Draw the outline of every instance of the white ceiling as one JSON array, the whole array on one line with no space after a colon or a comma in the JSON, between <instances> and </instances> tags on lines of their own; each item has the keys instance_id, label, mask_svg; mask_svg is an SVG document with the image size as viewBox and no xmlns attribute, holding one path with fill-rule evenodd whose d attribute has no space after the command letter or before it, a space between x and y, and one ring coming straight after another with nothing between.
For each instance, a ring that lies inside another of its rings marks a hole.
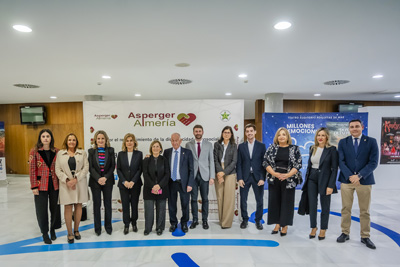
<instances>
[{"instance_id":1,"label":"white ceiling","mask_svg":"<svg viewBox=\"0 0 400 267\"><path fill-rule=\"evenodd\" d=\"M104 100L173 99L225 99L225 92L232 92L230 98L245 99L245 118L254 117L254 100L264 98L265 93L282 92L285 99L323 99L400 101L393 96L400 91L399 80L400 68L400 0L277 0L240 0L172 0L168 1L102 0L70 1L56 0L12 1L0 0L0 103L17 103L83 101L85 95L102 95ZM273 25L283 19L292 22L292 27L285 31L274 30ZM15 24L25 24L34 30L30 33L17 32L11 27ZM348 84L337 86L326 86L323 82L337 79L351 80ZM176 78L184 78L194 81L188 85L172 85L167 82ZM39 89L24 89L13 87L17 82L39 85ZM241 73L248 73L248 84L237 76ZM174 65L181 62L189 63L191 67L181 68ZM377 73L385 75L382 79L371 79ZM106 81L100 77L106 74L112 79ZM313 93L321 93L322 97L314 97ZM49 99L53 95L58 96L56 100ZM135 97L134 93L141 93L141 97Z\"/></svg>"}]
</instances>

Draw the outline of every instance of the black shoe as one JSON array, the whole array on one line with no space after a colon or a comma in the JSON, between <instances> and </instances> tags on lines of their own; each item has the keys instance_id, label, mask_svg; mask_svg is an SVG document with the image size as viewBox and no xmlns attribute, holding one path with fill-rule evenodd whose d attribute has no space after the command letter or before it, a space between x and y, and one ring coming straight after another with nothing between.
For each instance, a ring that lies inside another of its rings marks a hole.
<instances>
[{"instance_id":1,"label":"black shoe","mask_svg":"<svg viewBox=\"0 0 400 267\"><path fill-rule=\"evenodd\" d=\"M348 240L349 240L349 235L347 235L343 233L337 238L337 242L339 243L343 243Z\"/></svg>"},{"instance_id":2,"label":"black shoe","mask_svg":"<svg viewBox=\"0 0 400 267\"><path fill-rule=\"evenodd\" d=\"M318 240L324 240L325 238L325 236L318 236Z\"/></svg>"},{"instance_id":3,"label":"black shoe","mask_svg":"<svg viewBox=\"0 0 400 267\"><path fill-rule=\"evenodd\" d=\"M80 240L81 239L81 235L80 235L79 231L74 231L74 237L76 240Z\"/></svg>"},{"instance_id":4,"label":"black shoe","mask_svg":"<svg viewBox=\"0 0 400 267\"><path fill-rule=\"evenodd\" d=\"M240 223L240 228L242 229L246 229L248 224L248 221L242 221L241 225Z\"/></svg>"},{"instance_id":5,"label":"black shoe","mask_svg":"<svg viewBox=\"0 0 400 267\"><path fill-rule=\"evenodd\" d=\"M50 233L51 240L53 240L53 241L57 239L56 235L55 230L51 230Z\"/></svg>"},{"instance_id":6,"label":"black shoe","mask_svg":"<svg viewBox=\"0 0 400 267\"><path fill-rule=\"evenodd\" d=\"M107 234L110 235L112 234L112 230L113 229L109 230L106 229Z\"/></svg>"},{"instance_id":7,"label":"black shoe","mask_svg":"<svg viewBox=\"0 0 400 267\"><path fill-rule=\"evenodd\" d=\"M197 220L193 220L193 221L190 226L190 229L195 229L198 224L199 224Z\"/></svg>"},{"instance_id":8,"label":"black shoe","mask_svg":"<svg viewBox=\"0 0 400 267\"><path fill-rule=\"evenodd\" d=\"M42 235L44 243L47 244L52 244L52 242L47 233Z\"/></svg>"},{"instance_id":9,"label":"black shoe","mask_svg":"<svg viewBox=\"0 0 400 267\"><path fill-rule=\"evenodd\" d=\"M132 225L133 232L138 232L138 230L137 225Z\"/></svg>"},{"instance_id":10,"label":"black shoe","mask_svg":"<svg viewBox=\"0 0 400 267\"><path fill-rule=\"evenodd\" d=\"M70 234L72 235L67 235L67 241L69 244L73 244L74 242L74 238L75 240L74 235ZM72 237L72 239L69 238Z\"/></svg>"},{"instance_id":11,"label":"black shoe","mask_svg":"<svg viewBox=\"0 0 400 267\"><path fill-rule=\"evenodd\" d=\"M127 227L125 226L123 231L124 235L127 235L129 232L129 226Z\"/></svg>"},{"instance_id":12,"label":"black shoe","mask_svg":"<svg viewBox=\"0 0 400 267\"><path fill-rule=\"evenodd\" d=\"M203 221L202 226L204 230L205 228L205 230L209 229L209 226L207 221Z\"/></svg>"},{"instance_id":13,"label":"black shoe","mask_svg":"<svg viewBox=\"0 0 400 267\"><path fill-rule=\"evenodd\" d=\"M361 238L361 243L365 244L368 248L372 249L376 249L376 247L372 241L368 238Z\"/></svg>"},{"instance_id":14,"label":"black shoe","mask_svg":"<svg viewBox=\"0 0 400 267\"><path fill-rule=\"evenodd\" d=\"M287 234L288 227L286 225L284 228L283 226L281 230L280 231L280 236L286 236ZM282 232L285 227L286 231L287 232Z\"/></svg>"},{"instance_id":15,"label":"black shoe","mask_svg":"<svg viewBox=\"0 0 400 267\"><path fill-rule=\"evenodd\" d=\"M184 233L187 233L188 232L188 228L186 222L185 224L181 224L181 228Z\"/></svg>"},{"instance_id":16,"label":"black shoe","mask_svg":"<svg viewBox=\"0 0 400 267\"><path fill-rule=\"evenodd\" d=\"M101 235L101 230L95 230L96 235L99 236Z\"/></svg>"},{"instance_id":17,"label":"black shoe","mask_svg":"<svg viewBox=\"0 0 400 267\"><path fill-rule=\"evenodd\" d=\"M313 231L315 229L315 231L314 235L310 234L309 235L309 239L312 239L316 237L316 232L318 229L317 228L312 228Z\"/></svg>"},{"instance_id":18,"label":"black shoe","mask_svg":"<svg viewBox=\"0 0 400 267\"><path fill-rule=\"evenodd\" d=\"M177 228L177 226L178 225L174 224L170 226L169 231L170 232L174 232ZM183 229L183 224L182 227Z\"/></svg>"},{"instance_id":19,"label":"black shoe","mask_svg":"<svg viewBox=\"0 0 400 267\"><path fill-rule=\"evenodd\" d=\"M150 232L145 230L144 233L145 236L149 235Z\"/></svg>"},{"instance_id":20,"label":"black shoe","mask_svg":"<svg viewBox=\"0 0 400 267\"><path fill-rule=\"evenodd\" d=\"M162 235L163 231L162 229L158 229L157 231L157 235L160 236Z\"/></svg>"},{"instance_id":21,"label":"black shoe","mask_svg":"<svg viewBox=\"0 0 400 267\"><path fill-rule=\"evenodd\" d=\"M263 230L263 226L259 220L257 223L256 221L256 228L259 230Z\"/></svg>"},{"instance_id":22,"label":"black shoe","mask_svg":"<svg viewBox=\"0 0 400 267\"><path fill-rule=\"evenodd\" d=\"M278 234L279 231L277 230L273 230L272 229L271 234Z\"/></svg>"}]
</instances>

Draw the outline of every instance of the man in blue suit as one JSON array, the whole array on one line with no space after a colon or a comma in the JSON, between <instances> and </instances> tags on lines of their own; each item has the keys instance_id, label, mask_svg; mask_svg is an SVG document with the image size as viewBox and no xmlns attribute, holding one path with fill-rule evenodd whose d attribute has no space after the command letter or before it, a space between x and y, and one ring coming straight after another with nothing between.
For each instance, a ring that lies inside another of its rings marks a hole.
<instances>
[{"instance_id":1,"label":"man in blue suit","mask_svg":"<svg viewBox=\"0 0 400 267\"><path fill-rule=\"evenodd\" d=\"M180 146L182 142L179 133L173 133L171 136L171 140L172 148L166 149L164 152L164 156L169 160L171 173L171 177L169 181L169 196L168 203L170 222L171 225L169 230L172 232L176 230L178 222L177 217L177 196L179 191L182 211L181 226L183 232L188 232L188 228L187 223L189 219L189 205L190 193L194 185L194 180L193 157L191 151Z\"/></svg>"},{"instance_id":2,"label":"man in blue suit","mask_svg":"<svg viewBox=\"0 0 400 267\"><path fill-rule=\"evenodd\" d=\"M251 185L254 191L256 202L256 212L255 216L256 226L258 230L262 230L263 228L261 221L263 214L263 206L264 186L266 171L262 166L264 155L266 151L265 145L255 139L256 131L256 126L253 124L249 124L245 126L245 132L247 139L247 141L239 145L238 149L237 168L237 177L240 188L240 203L242 219L243 219L240 228L244 229L247 227L249 218L247 210L247 203L248 193Z\"/></svg>"},{"instance_id":3,"label":"man in blue suit","mask_svg":"<svg viewBox=\"0 0 400 267\"><path fill-rule=\"evenodd\" d=\"M337 238L337 242L342 243L349 239L351 220L351 211L353 203L353 199L354 191L356 191L358 199L360 212L361 242L371 249L377 248L370 239L370 214L369 212L370 206L372 185L375 184L373 172L376 168L378 164L379 152L376 139L361 134L364 128L363 123L358 118L349 122L349 129L351 136L344 139L340 140L338 147L340 172L339 179L341 183L341 195L342 199L341 222L342 234Z\"/></svg>"}]
</instances>

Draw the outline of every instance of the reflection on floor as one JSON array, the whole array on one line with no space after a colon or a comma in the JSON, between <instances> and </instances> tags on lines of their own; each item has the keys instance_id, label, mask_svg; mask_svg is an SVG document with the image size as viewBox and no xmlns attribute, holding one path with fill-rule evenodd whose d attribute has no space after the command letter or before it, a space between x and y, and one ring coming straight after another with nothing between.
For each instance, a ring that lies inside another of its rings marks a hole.
<instances>
[{"instance_id":1,"label":"reflection on floor","mask_svg":"<svg viewBox=\"0 0 400 267\"><path fill-rule=\"evenodd\" d=\"M98 237L94 234L92 220L84 221L80 228L82 239L72 244L67 243L65 226L56 232L58 237L52 246L43 244L36 219L32 194L29 188L29 180L27 176L10 176L8 182L0 182L0 228L0 266L113 266L230 266L351 266L400 266L400 208L399 190L373 190L371 209L371 238L377 247L376 251L369 249L359 241L358 205L355 200L350 241L343 244L336 243L336 239L340 234L340 216L341 203L339 194L332 197L332 213L326 240L308 239L309 229L308 216L295 215L294 226L289 228L287 236L271 235L272 226L264 225L264 230L259 232L251 222L247 229L242 230L236 221L231 229L221 229L217 222L210 222L210 229L204 230L200 227L189 231L185 236L174 236L166 230L162 236L157 236L153 231L148 237L143 235L143 221L139 222L139 232L124 235L121 218L114 218L112 235L107 235L104 230L102 235ZM296 203L298 203L300 192L296 192ZM269 196L265 193L265 205Z\"/></svg>"}]
</instances>

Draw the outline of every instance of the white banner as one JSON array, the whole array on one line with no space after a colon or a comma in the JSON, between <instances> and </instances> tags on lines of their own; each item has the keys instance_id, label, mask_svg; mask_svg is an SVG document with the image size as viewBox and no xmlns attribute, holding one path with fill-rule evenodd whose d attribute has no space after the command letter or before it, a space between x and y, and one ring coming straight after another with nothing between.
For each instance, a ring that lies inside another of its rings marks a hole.
<instances>
[{"instance_id":1,"label":"white banner","mask_svg":"<svg viewBox=\"0 0 400 267\"><path fill-rule=\"evenodd\" d=\"M164 149L171 147L170 140L171 133L179 132L183 140L182 144L183 148L187 142L194 139L193 132L193 126L199 124L203 126L204 130L204 134L203 138L213 143L220 138L223 127L228 125L233 128L236 141L238 144L243 140L244 100L143 100L141 101L87 101L83 103L84 119L84 124L85 150L89 149L93 140L94 133L99 130L106 131L116 152L121 151L123 138L126 133L133 133L138 141L138 150L142 151L144 155L149 154L150 143L154 140L160 140ZM215 190L210 187L210 203L209 207L210 219L214 220L218 219L217 205L215 195ZM119 191L115 189L113 195L113 204L118 204L119 200ZM121 209L121 205L113 205L113 210L116 212ZM237 214L238 206L236 203L235 214ZM142 205L139 206L140 210L142 210Z\"/></svg>"}]
</instances>

